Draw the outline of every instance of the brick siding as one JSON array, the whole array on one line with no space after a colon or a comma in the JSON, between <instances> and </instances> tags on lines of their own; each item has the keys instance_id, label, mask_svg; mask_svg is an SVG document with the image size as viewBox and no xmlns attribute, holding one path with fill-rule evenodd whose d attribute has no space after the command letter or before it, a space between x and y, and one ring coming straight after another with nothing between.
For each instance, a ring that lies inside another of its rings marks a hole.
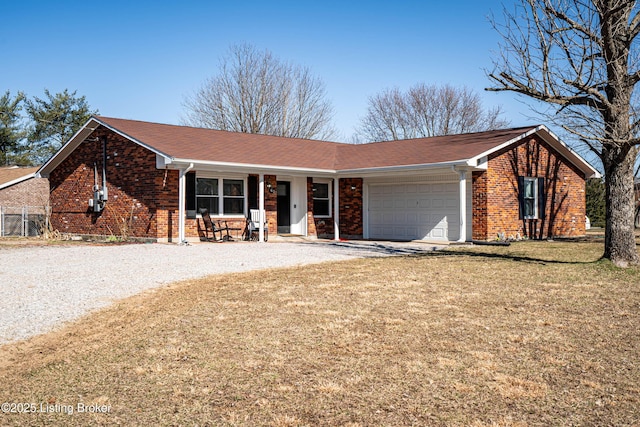
<instances>
[{"instance_id":1,"label":"brick siding","mask_svg":"<svg viewBox=\"0 0 640 427\"><path fill-rule=\"evenodd\" d=\"M102 185L102 165L103 159L102 142L92 138L81 143L50 175L50 201L52 209L51 223L54 228L64 233L91 235L124 235L149 238L170 237L177 237L177 208L176 203L178 171L156 170L154 153L118 135L100 128L93 134L99 138L107 136L107 156L106 167L108 200L103 211L96 213L89 208L87 201L93 197L94 173L94 164L97 165L98 183Z\"/></svg>"},{"instance_id":2,"label":"brick siding","mask_svg":"<svg viewBox=\"0 0 640 427\"><path fill-rule=\"evenodd\" d=\"M518 237L539 238L581 236L585 234L585 177L545 142L536 136L532 136L518 145L494 154L488 159L488 170L484 172L474 172L472 177L473 193L473 240L493 240L501 233L506 237ZM546 178L545 183L546 202L544 218L528 220L519 219L518 176Z\"/></svg>"},{"instance_id":3,"label":"brick siding","mask_svg":"<svg viewBox=\"0 0 640 427\"><path fill-rule=\"evenodd\" d=\"M49 181L45 178L31 178L0 190L0 206L15 207L29 206L43 208L48 204L49 198Z\"/></svg>"},{"instance_id":4,"label":"brick siding","mask_svg":"<svg viewBox=\"0 0 640 427\"><path fill-rule=\"evenodd\" d=\"M344 178L339 180L339 196L340 206L339 219L340 237L347 238L363 238L363 178Z\"/></svg>"},{"instance_id":5,"label":"brick siding","mask_svg":"<svg viewBox=\"0 0 640 427\"><path fill-rule=\"evenodd\" d=\"M340 209L339 213L340 227L340 236L343 238L356 239L363 237L363 178L343 178L339 180L339 193ZM307 214L308 235L313 237L326 238L334 238L334 219L333 221L334 208L333 197L330 209L330 217L315 218L313 214L313 177L307 177L307 204L308 210ZM330 191L333 195L333 185L331 182L330 187Z\"/></svg>"},{"instance_id":6,"label":"brick siding","mask_svg":"<svg viewBox=\"0 0 640 427\"><path fill-rule=\"evenodd\" d=\"M157 239L163 241L177 241L179 228L178 207L178 170L156 170L156 157L154 153L102 127L95 131L91 140L84 141L49 175L53 227L63 233L103 235L124 235ZM472 173L473 240L493 240L500 232L508 237L525 236L536 238L585 235L585 185L583 177L575 167L565 162L559 154L537 136L533 136L518 145L494 154L488 160L488 171ZM361 238L363 234L363 178L342 178L339 182L340 212L340 236L347 238ZM545 189L547 193L544 219L534 220L519 219L517 176L546 177ZM107 136L107 157L106 167L108 194L109 198L103 211L96 214L89 209L88 200L93 197L94 163L98 170L98 182L102 184L102 141L95 141L95 137ZM332 217L316 219L313 214L313 178L307 177L307 227L309 236L333 237L333 202L330 208ZM277 234L277 193L265 192L265 211L270 236ZM187 238L204 238L201 219L186 219L185 232ZM213 217L227 222L230 227L244 229L245 218L226 219ZM277 184L275 175L265 175L265 183L275 188Z\"/></svg>"},{"instance_id":7,"label":"brick siding","mask_svg":"<svg viewBox=\"0 0 640 427\"><path fill-rule=\"evenodd\" d=\"M490 239L487 228L488 224L487 213L487 172L476 172L472 172L472 239L477 240L485 240Z\"/></svg>"}]
</instances>

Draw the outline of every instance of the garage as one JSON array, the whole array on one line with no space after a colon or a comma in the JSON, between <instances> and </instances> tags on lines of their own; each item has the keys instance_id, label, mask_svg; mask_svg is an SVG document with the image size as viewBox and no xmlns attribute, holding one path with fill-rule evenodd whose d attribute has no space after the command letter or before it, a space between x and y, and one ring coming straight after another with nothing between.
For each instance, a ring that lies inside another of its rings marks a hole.
<instances>
[{"instance_id":1,"label":"garage","mask_svg":"<svg viewBox=\"0 0 640 427\"><path fill-rule=\"evenodd\" d=\"M459 239L459 182L416 182L414 183L382 184L370 184L368 190L368 222L369 238L385 240L420 240L451 241Z\"/></svg>"}]
</instances>

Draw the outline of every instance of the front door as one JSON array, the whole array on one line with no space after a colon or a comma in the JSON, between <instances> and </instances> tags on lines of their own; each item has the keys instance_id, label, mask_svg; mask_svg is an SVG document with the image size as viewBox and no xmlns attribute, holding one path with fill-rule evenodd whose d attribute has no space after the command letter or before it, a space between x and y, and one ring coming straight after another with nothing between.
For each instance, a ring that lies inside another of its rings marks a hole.
<instances>
[{"instance_id":1,"label":"front door","mask_svg":"<svg viewBox=\"0 0 640 427\"><path fill-rule=\"evenodd\" d=\"M278 234L286 234L290 233L291 227L291 202L290 181L277 181L277 218Z\"/></svg>"}]
</instances>

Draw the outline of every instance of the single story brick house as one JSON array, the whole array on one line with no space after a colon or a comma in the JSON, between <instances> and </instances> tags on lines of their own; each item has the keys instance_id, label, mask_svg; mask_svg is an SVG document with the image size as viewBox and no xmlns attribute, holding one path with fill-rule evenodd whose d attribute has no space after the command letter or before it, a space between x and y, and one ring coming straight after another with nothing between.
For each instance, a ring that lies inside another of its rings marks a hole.
<instances>
[{"instance_id":1,"label":"single story brick house","mask_svg":"<svg viewBox=\"0 0 640 427\"><path fill-rule=\"evenodd\" d=\"M41 223L45 220L46 212L49 200L49 184L47 179L36 177L39 167L0 166L0 237L9 236L31 236L40 234Z\"/></svg>"},{"instance_id":2,"label":"single story brick house","mask_svg":"<svg viewBox=\"0 0 640 427\"><path fill-rule=\"evenodd\" d=\"M30 167L6 166L0 168L0 206L35 206L44 207L48 202L48 198L49 188L47 179L39 179L35 177L40 167Z\"/></svg>"},{"instance_id":3,"label":"single story brick house","mask_svg":"<svg viewBox=\"0 0 640 427\"><path fill-rule=\"evenodd\" d=\"M99 235L124 234L161 241L181 242L203 238L198 208L207 208L213 217L241 229L250 209L263 209L269 234L291 234L313 237L358 239L451 241L493 240L498 236L540 238L560 236L580 236L585 234L585 178L598 176L598 172L542 125L457 135L356 145L231 132L94 116L37 172L50 180L51 224L61 232Z\"/></svg>"}]
</instances>

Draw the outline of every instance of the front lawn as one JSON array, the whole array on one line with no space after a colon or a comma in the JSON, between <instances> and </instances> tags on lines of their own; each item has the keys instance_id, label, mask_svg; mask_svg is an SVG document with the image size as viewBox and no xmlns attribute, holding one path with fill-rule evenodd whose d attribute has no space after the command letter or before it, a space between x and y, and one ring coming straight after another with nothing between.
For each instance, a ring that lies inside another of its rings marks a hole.
<instances>
[{"instance_id":1,"label":"front lawn","mask_svg":"<svg viewBox=\"0 0 640 427\"><path fill-rule=\"evenodd\" d=\"M640 268L619 270L598 259L602 250L601 242L520 242L507 247L463 246L420 256L368 259L222 276L184 282L132 297L56 332L0 348L0 402L35 404L36 413L7 413L0 415L1 425L258 425L291 426L343 425L354 426L389 425L534 426L569 425L639 425L640 416Z\"/></svg>"}]
</instances>

